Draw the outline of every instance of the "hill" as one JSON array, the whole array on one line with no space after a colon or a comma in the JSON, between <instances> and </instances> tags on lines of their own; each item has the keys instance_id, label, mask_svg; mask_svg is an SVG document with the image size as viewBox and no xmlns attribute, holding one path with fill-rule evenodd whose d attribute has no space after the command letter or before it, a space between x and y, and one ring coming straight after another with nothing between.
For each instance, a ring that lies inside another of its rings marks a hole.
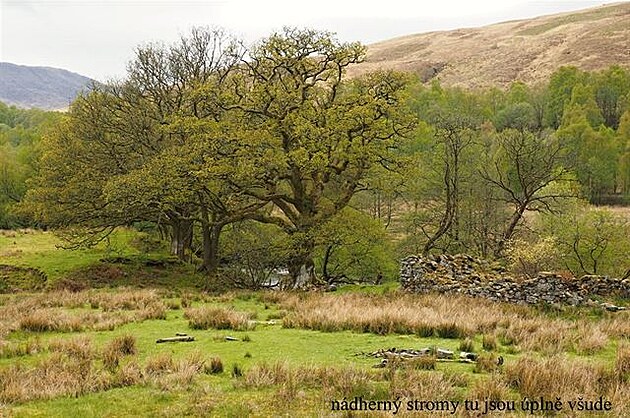
<instances>
[{"instance_id":1,"label":"hill","mask_svg":"<svg viewBox=\"0 0 630 418\"><path fill-rule=\"evenodd\" d=\"M13 105L24 108L38 108L48 110L56 110L65 109L81 90L89 86L93 81L89 78L66 70L47 67L38 67L18 65L0 61L0 100L8 105Z\"/></svg>"},{"instance_id":2,"label":"hill","mask_svg":"<svg viewBox=\"0 0 630 418\"><path fill-rule=\"evenodd\" d=\"M434 32L405 36L369 45L366 62L354 67L350 71L351 76L379 68L416 72L424 82L436 77L445 85L472 88L494 86L504 86L516 80L533 83L547 79L559 66L570 65L589 71L602 69L614 64L630 67L630 1L588 9L582 11L544 16L532 19L506 22L483 27Z\"/></svg>"}]
</instances>

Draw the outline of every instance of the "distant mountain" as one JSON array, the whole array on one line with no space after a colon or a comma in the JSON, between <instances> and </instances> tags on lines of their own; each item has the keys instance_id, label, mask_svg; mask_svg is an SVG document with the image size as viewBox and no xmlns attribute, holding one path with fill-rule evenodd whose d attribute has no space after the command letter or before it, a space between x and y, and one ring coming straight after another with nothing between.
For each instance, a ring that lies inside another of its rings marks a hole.
<instances>
[{"instance_id":1,"label":"distant mountain","mask_svg":"<svg viewBox=\"0 0 630 418\"><path fill-rule=\"evenodd\" d=\"M545 80L560 66L572 65L585 70L600 70L615 64L630 68L630 1L598 7L575 12L551 15L532 19L506 22L479 28L471 28L411 35L380 42L369 46L366 61L349 69L350 76L380 68L415 72L425 81L437 78L445 85L471 88L495 86L505 86L516 80L531 83Z\"/></svg>"},{"instance_id":2,"label":"distant mountain","mask_svg":"<svg viewBox=\"0 0 630 418\"><path fill-rule=\"evenodd\" d=\"M0 62L0 100L8 105L13 105L24 108L38 108L48 110L57 110L66 109L79 92L89 87L93 81L89 78L66 70L47 67L39 67L19 65L4 62Z\"/></svg>"}]
</instances>

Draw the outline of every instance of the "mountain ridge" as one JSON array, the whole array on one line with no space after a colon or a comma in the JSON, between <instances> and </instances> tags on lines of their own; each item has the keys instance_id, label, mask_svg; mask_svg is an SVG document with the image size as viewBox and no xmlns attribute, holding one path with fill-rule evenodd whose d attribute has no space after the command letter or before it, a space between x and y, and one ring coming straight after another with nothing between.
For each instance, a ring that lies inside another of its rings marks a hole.
<instances>
[{"instance_id":1,"label":"mountain ridge","mask_svg":"<svg viewBox=\"0 0 630 418\"><path fill-rule=\"evenodd\" d=\"M402 36L368 45L365 62L351 67L348 72L351 77L377 69L393 69L415 73L424 81L438 79L445 85L469 88L504 87L517 80L532 84L544 81L560 66L573 65L583 70L591 71L604 69L614 64L630 67L630 2L623 2L570 12L549 15L528 19L513 20L480 27L421 33Z\"/></svg>"},{"instance_id":2,"label":"mountain ridge","mask_svg":"<svg viewBox=\"0 0 630 418\"><path fill-rule=\"evenodd\" d=\"M53 67L20 65L6 62L0 62L0 100L6 104L24 108L38 108L46 110L64 110L82 90L88 89L94 80L80 74L63 69Z\"/></svg>"}]
</instances>

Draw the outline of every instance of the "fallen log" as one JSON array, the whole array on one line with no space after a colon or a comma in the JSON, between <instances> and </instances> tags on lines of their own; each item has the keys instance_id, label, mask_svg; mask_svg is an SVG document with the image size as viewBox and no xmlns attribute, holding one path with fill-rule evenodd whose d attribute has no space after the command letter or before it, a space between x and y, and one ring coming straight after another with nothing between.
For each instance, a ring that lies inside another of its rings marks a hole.
<instances>
[{"instance_id":1,"label":"fallen log","mask_svg":"<svg viewBox=\"0 0 630 418\"><path fill-rule=\"evenodd\" d=\"M156 340L156 343L179 342L191 342L195 341L193 336L176 336L178 337L173 337L161 338Z\"/></svg>"}]
</instances>

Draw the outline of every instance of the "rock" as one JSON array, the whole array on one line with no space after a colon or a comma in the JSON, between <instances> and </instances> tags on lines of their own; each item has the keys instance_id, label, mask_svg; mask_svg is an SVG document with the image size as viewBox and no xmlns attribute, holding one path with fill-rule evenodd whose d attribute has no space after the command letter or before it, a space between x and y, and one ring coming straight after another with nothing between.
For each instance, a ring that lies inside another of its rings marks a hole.
<instances>
[{"instance_id":1,"label":"rock","mask_svg":"<svg viewBox=\"0 0 630 418\"><path fill-rule=\"evenodd\" d=\"M476 353L466 352L460 352L460 359L475 361L478 359L478 355Z\"/></svg>"}]
</instances>

